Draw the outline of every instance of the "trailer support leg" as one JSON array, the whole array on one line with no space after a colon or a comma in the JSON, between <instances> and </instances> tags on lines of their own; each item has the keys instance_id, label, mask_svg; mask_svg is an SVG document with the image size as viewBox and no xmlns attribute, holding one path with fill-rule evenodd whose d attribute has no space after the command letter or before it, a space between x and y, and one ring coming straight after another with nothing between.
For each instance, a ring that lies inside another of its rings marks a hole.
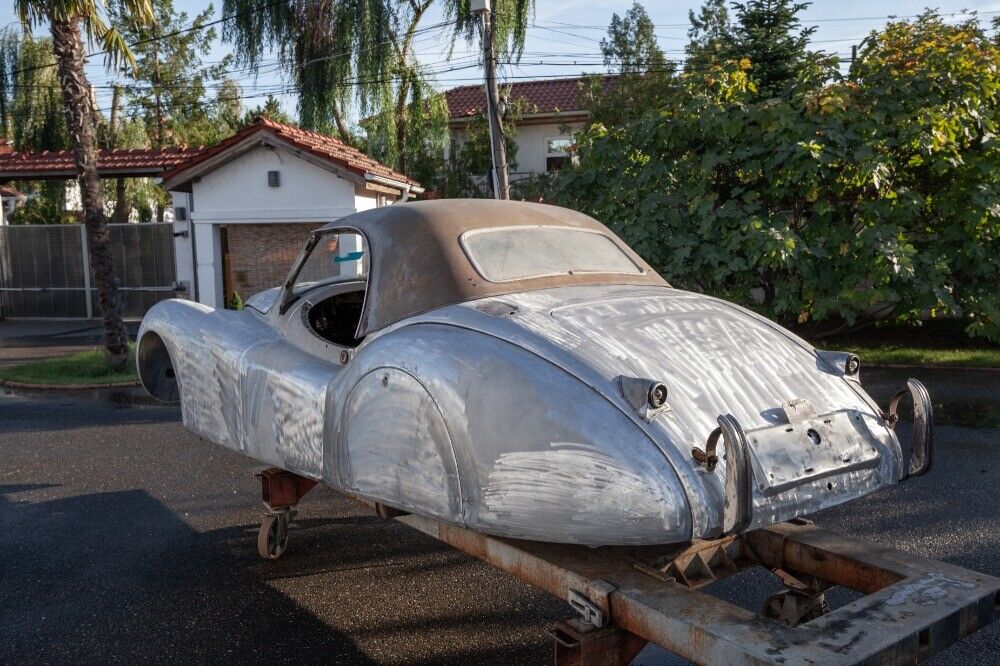
<instances>
[{"instance_id":1,"label":"trailer support leg","mask_svg":"<svg viewBox=\"0 0 1000 666\"><path fill-rule=\"evenodd\" d=\"M274 560L281 557L287 545L289 531L296 512L295 508L302 497L318 484L315 480L306 478L279 468L270 468L255 474L261 481L262 498L267 511L258 532L257 546L259 555L266 560Z\"/></svg>"},{"instance_id":2,"label":"trailer support leg","mask_svg":"<svg viewBox=\"0 0 1000 666\"><path fill-rule=\"evenodd\" d=\"M612 626L600 628L579 619L572 619L557 624L550 632L554 640L554 666L628 666L647 643L647 641L627 631Z\"/></svg>"}]
</instances>

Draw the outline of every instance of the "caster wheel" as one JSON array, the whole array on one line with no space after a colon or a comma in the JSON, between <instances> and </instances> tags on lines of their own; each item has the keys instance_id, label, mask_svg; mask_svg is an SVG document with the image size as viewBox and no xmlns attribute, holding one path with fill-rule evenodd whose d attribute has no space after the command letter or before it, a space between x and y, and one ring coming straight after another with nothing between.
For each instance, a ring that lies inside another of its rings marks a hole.
<instances>
[{"instance_id":1,"label":"caster wheel","mask_svg":"<svg viewBox=\"0 0 1000 666\"><path fill-rule=\"evenodd\" d=\"M263 520L259 529L257 542L258 552L264 560L276 560L282 556L286 548L288 540L290 518L288 512L281 512L267 515Z\"/></svg>"}]
</instances>

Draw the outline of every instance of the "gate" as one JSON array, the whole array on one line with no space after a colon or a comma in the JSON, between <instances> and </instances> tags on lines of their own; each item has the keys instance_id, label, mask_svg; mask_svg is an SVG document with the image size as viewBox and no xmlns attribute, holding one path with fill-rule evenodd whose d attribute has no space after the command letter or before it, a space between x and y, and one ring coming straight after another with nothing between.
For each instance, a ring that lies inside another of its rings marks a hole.
<instances>
[{"instance_id":1,"label":"gate","mask_svg":"<svg viewBox=\"0 0 1000 666\"><path fill-rule=\"evenodd\" d=\"M0 318L92 318L100 315L95 284L89 264L85 226L74 225L20 225L0 226ZM154 303L176 295L176 275L172 224L109 224L114 272L118 283L118 296L123 317L140 318Z\"/></svg>"}]
</instances>

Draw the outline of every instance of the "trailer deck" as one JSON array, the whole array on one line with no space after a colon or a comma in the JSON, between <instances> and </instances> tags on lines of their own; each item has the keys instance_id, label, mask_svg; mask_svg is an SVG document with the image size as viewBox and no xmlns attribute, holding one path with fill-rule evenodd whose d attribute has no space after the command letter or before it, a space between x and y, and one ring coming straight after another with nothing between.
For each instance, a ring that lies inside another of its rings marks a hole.
<instances>
[{"instance_id":1,"label":"trailer deck","mask_svg":"<svg viewBox=\"0 0 1000 666\"><path fill-rule=\"evenodd\" d=\"M730 537L671 547L587 547L499 538L360 500L379 514L427 534L570 603L581 618L560 623L553 631L556 664L628 664L648 641L698 664L910 664L919 662L994 621L1000 609L1000 578L868 543L836 533L800 519ZM767 615L752 612L698 590L703 586L752 567L762 567L778 575L790 589L770 602ZM829 586L842 586L866 595L828 613L822 595ZM282 506L267 505L271 513L290 510L301 494Z\"/></svg>"}]
</instances>

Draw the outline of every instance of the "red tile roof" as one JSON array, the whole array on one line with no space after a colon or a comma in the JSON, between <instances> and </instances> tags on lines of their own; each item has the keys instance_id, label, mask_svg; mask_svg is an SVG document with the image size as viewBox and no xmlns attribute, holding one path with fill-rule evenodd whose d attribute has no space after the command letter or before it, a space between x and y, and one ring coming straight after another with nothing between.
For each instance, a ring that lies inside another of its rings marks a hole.
<instances>
[{"instance_id":1,"label":"red tile roof","mask_svg":"<svg viewBox=\"0 0 1000 666\"><path fill-rule=\"evenodd\" d=\"M529 105L525 112L530 114L547 113L564 113L585 111L579 98L583 77L513 82L510 87L510 102L522 100ZM458 119L479 115L485 108L485 94L483 85L468 85L454 88L445 92L450 119ZM605 90L609 89L617 78L613 76L604 76L603 81Z\"/></svg>"},{"instance_id":2,"label":"red tile roof","mask_svg":"<svg viewBox=\"0 0 1000 666\"><path fill-rule=\"evenodd\" d=\"M201 152L204 148L178 147L162 149L119 149L98 151L97 167L99 175L107 177L121 175L146 176L155 176ZM69 150L60 151L24 152L0 153L0 180L42 178L73 177L77 174L73 152Z\"/></svg>"},{"instance_id":3,"label":"red tile roof","mask_svg":"<svg viewBox=\"0 0 1000 666\"><path fill-rule=\"evenodd\" d=\"M11 186L0 184L0 197L19 197L24 196L23 194Z\"/></svg>"},{"instance_id":4,"label":"red tile roof","mask_svg":"<svg viewBox=\"0 0 1000 666\"><path fill-rule=\"evenodd\" d=\"M370 157L361 151L335 138L273 121L263 117L258 117L250 124L242 128L232 136L216 144L205 149L200 153L162 173L161 178L165 181L172 179L211 157L219 154L256 133L267 133L315 156L344 168L362 177L368 174L393 180L412 185L419 186L417 182Z\"/></svg>"}]
</instances>

